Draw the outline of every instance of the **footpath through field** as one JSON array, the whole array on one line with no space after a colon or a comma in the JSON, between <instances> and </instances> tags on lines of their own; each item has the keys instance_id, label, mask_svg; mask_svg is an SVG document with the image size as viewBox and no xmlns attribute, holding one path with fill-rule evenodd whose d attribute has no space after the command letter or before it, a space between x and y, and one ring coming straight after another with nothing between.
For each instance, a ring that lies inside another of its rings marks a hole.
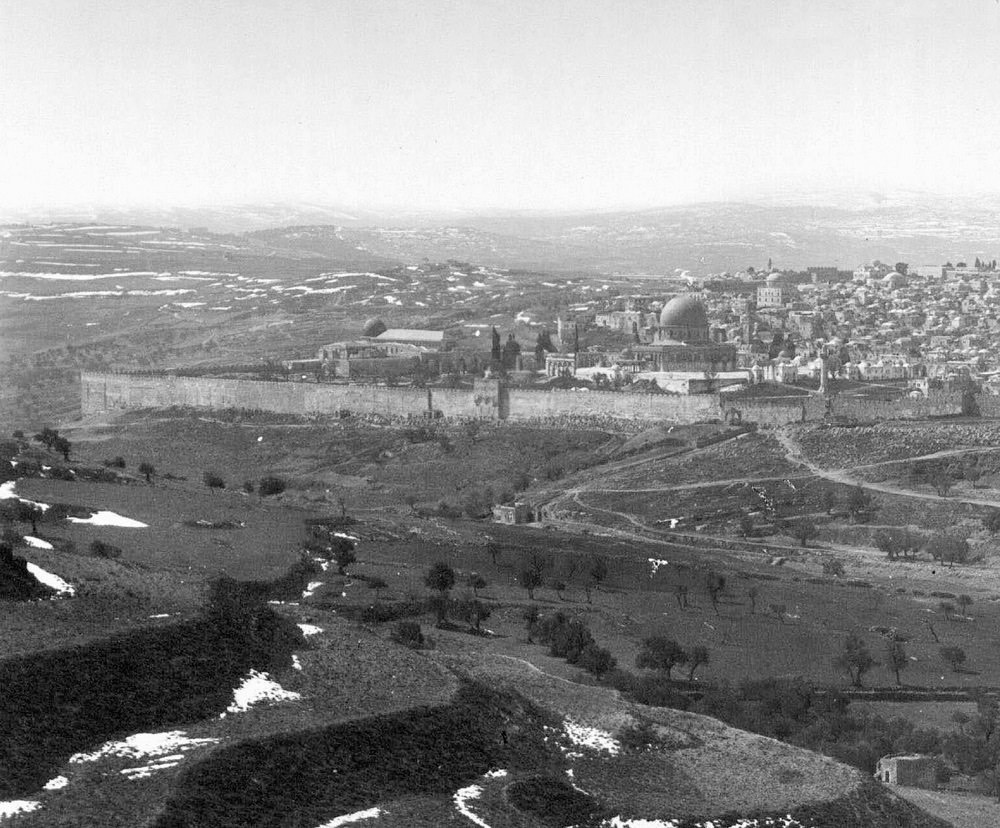
<instances>
[{"instance_id":1,"label":"footpath through field","mask_svg":"<svg viewBox=\"0 0 1000 828\"><path fill-rule=\"evenodd\" d=\"M661 461L699 453L700 449L692 447L658 450L641 457L615 461L583 470L556 485L539 491L546 515L544 524L568 531L587 531L626 540L650 542L691 550L711 549L736 555L743 554L780 555L797 554L798 546L772 542L739 541L651 526L634 514L594 504L590 499L582 500L585 495L667 493L728 486L808 479L816 477L885 494L926 500L1000 507L1000 500L970 497L959 494L943 497L934 493L913 491L883 483L876 483L857 478L851 472L910 461L932 460L959 455L1000 451L1000 447L987 447L948 449L915 456L833 469L824 468L807 458L788 426L774 430L774 434L788 462L805 470L797 473L781 475L750 475L685 483L666 483L651 486L616 488L606 484L607 479L619 473ZM611 526L587 519L586 512L605 514L624 526ZM571 516L560 514L561 510L575 507L583 514Z\"/></svg>"},{"instance_id":2,"label":"footpath through field","mask_svg":"<svg viewBox=\"0 0 1000 828\"><path fill-rule=\"evenodd\" d=\"M988 447L944 450L917 456L901 458L837 469L825 469L807 458L788 427L781 427L775 431L775 435L783 448L789 461L805 466L813 475L841 484L851 486L859 486L864 489L891 495L925 500L961 503L991 507L1000 507L1000 501L995 499L975 498L962 495L952 495L942 496L935 493L914 491L895 486L862 480L851 475L851 471L862 469L913 461L922 461L973 453L984 453L1000 451L999 447Z\"/></svg>"}]
</instances>

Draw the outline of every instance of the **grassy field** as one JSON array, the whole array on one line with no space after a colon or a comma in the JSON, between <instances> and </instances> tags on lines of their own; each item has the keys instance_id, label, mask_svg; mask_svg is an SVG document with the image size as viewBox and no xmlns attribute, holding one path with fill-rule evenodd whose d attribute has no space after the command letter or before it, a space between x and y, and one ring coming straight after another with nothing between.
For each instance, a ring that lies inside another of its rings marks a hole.
<instances>
[{"instance_id":1,"label":"grassy field","mask_svg":"<svg viewBox=\"0 0 1000 828\"><path fill-rule=\"evenodd\" d=\"M1000 806L994 797L954 792L922 790L923 789L899 787L893 789L894 793L928 813L946 821L955 828L980 828L1000 824Z\"/></svg>"},{"instance_id":2,"label":"grassy field","mask_svg":"<svg viewBox=\"0 0 1000 828\"><path fill-rule=\"evenodd\" d=\"M358 573L380 576L390 583L383 598L424 594L423 571L437 559L447 560L462 573L481 572L489 583L486 595L511 609L511 635L527 595L515 582L524 561L539 557L547 563L546 578L567 582L562 596L544 586L535 593L539 604L581 614L623 664L633 662L639 638L665 632L687 644L709 646L713 659L699 674L706 679L801 675L827 684L845 682L831 662L849 631L859 631L880 660L886 641L870 627L895 627L911 637L906 649L913 659L902 677L905 684L931 686L1000 684L1000 668L990 632L999 619L991 564L944 569L930 562L888 562L880 552L841 548L839 531L871 532L866 527L823 525L816 547L789 556L783 567L769 566L768 543L796 547L791 537L762 538L741 551L732 530L726 532L736 549L712 549L710 536L693 546L680 537L662 542L572 534L472 522L417 518L396 499L409 488L440 495L447 486L514 469L526 450L538 458L560 456L579 443L595 449L608 441L597 433L571 436L523 429L485 430L473 436L452 429L450 453L434 443L409 443L398 430L217 422L186 416L174 421L143 418L80 437L77 450L88 462L122 454L131 470L143 458L186 480L129 486L93 485L82 499L79 484L43 481L24 484L31 497L64 499L115 509L151 524L148 530L105 530L74 526L81 546L101 532L126 533L135 547L125 553L144 565L192 567L235 574L281 568L296 552L304 507L336 511L335 498L342 495L349 510L365 518ZM758 485L640 494L583 493L583 503L642 516L647 522L733 502L734 510L767 497L792 501L803 513L823 509L824 487L772 481ZM209 492L199 481L203 468L221 468L237 479L276 471L302 483L315 475L370 471L364 486L333 488L330 497L311 505L300 488L272 502L231 492ZM726 452L747 446L778 463L778 451L773 437L751 435L680 457L689 474L696 473L698 456L705 454L704 477L732 473L723 461ZM363 581L348 586L328 583L317 593L332 605L357 605L373 598ZM947 621L933 592L973 594L973 621ZM610 561L607 591L598 591L589 605L582 588L587 561L599 554ZM727 575L728 588L716 615L702 586L706 571L715 568ZM178 516L246 521L245 529L211 531L179 527ZM944 645L960 645L968 652L967 672L952 673L937 652ZM822 563L833 555L841 557L847 570L842 578L822 577ZM879 496L878 522L889 522L895 499ZM890 685L895 679L882 667L868 675L869 683ZM690 608L681 609L673 594L680 583L688 587ZM910 520L937 520L934 508L907 513ZM490 539L502 549L495 563L486 547ZM653 574L649 557L669 561ZM786 607L781 619L769 611L772 603ZM756 610L752 613L748 593L757 587ZM376 508L382 496L392 504L388 510ZM616 474L643 474L641 465ZM934 642L928 621L941 641ZM567 480L588 478L586 471ZM536 485L559 486L543 479Z\"/></svg>"},{"instance_id":3,"label":"grassy field","mask_svg":"<svg viewBox=\"0 0 1000 828\"><path fill-rule=\"evenodd\" d=\"M392 506L406 513L405 498L412 495L418 505L432 507L443 499L457 506L465 495L490 488L496 494L517 490L554 469L574 468L593 461L596 450L614 448L621 440L596 431L571 433L522 427L484 428L475 432L460 427L443 427L422 435L395 428L380 428L336 420L324 421L295 420L283 424L280 418L247 416L234 422L192 413L170 418L155 413L131 416L115 426L79 429L75 451L84 462L98 463L105 458L123 457L131 470L144 461L153 463L159 472L185 477L193 490L204 489L200 482L205 471L217 471L231 488L273 472L288 480L290 490L305 503L335 504L342 498L350 510Z\"/></svg>"},{"instance_id":4,"label":"grassy field","mask_svg":"<svg viewBox=\"0 0 1000 828\"><path fill-rule=\"evenodd\" d=\"M317 576L308 596L279 609L323 630L299 656L302 669L280 677L282 685L304 699L228 720L223 744L290 732L310 722L406 708L420 699L444 698L449 688L425 671L446 668L522 690L534 701L616 734L638 715L608 691L577 684L581 672L525 640L524 611L531 606L579 617L622 666L632 670L641 638L660 634L709 649L710 661L699 669L693 684L798 675L821 684L846 687L849 681L833 663L847 633L858 632L880 662L887 642L876 628L894 627L908 636L903 685L937 688L1000 685L1000 663L993 633L1000 620L991 563L943 570L929 562L891 562L849 537L866 527L831 521L811 548L796 551L787 535L740 541L728 527L719 541L711 536L729 520L643 536L621 515L670 516L678 504L693 512L732 497L735 509L766 496L808 513L823 508L825 485L777 480L736 486L713 483L720 476L749 471L754 453L765 456L768 472L786 472L772 437L757 434L702 449L652 444L621 456L612 452L623 443L596 432L581 435L526 429L447 430L447 441L411 441L399 429L251 420L228 422L184 414L176 418L144 416L69 432L77 460L94 465L121 454L127 482L114 484L30 479L19 481L18 494L38 500L113 511L149 524L141 530L42 521L38 533L57 549L18 551L81 587L76 599L3 607L12 653L78 641L144 624L170 623L198 612L207 580L223 572L240 578L273 577L299 557L308 516L337 514L341 504L358 519L358 562L343 576L331 568ZM721 735L722 752L700 731L689 745L690 729L669 713L642 710L641 716L668 716L657 725L677 743L668 755L624 754L612 764L584 753L572 767L579 784L622 813L645 818L786 809L807 795L823 802L848 790L824 762L800 776L803 757L760 737ZM419 516L401 503L405 492L419 489L430 503L452 489L502 481L528 468L532 492L593 485L612 488L643 470L644 452L656 456L647 482L690 487L668 492L581 491L582 504L602 509L610 527L604 536L595 521L575 532ZM485 637L434 628L430 613L417 617L434 641L430 658L401 650L386 639L391 625L372 629L345 619L369 604L428 595L423 574L440 559L459 571L454 598L471 597L467 576L479 572L488 583L479 593L491 610ZM174 784L169 773L138 783L105 785L119 825L163 806ZM67 825L75 809L92 807L89 790L98 777L71 768L73 785L43 797L45 811L24 824ZM408 793L384 802L388 824L432 819L448 825L456 815L451 799ZM864 710L950 729L950 713L968 704L864 702ZM218 470L230 483L274 473L288 477L290 489L276 498L207 489L200 479L204 470ZM479 807L500 825L511 819L500 786L485 780ZM975 598L967 620L947 620L939 606L944 596L966 592ZM578 457L582 449L596 468L551 480L545 464ZM545 580L532 601L517 582L519 570L532 561L544 567ZM969 656L963 672L951 672L938 653L944 645L961 645ZM588 598L583 582L595 557L608 561L607 578ZM716 611L703 587L709 570L724 574L727 586ZM86 552L92 539L110 542L124 550L119 560L96 559ZM896 678L882 665L865 675L865 686L892 687ZM879 496L881 522L896 508L904 516L903 498ZM835 555L845 562L843 577L822 576L822 563ZM149 485L135 471L142 460L157 466ZM230 529L192 528L192 521L229 522ZM218 734L216 723L198 723L191 734ZM689 607L678 605L677 587L687 587ZM944 519L942 513L909 517L913 521ZM732 467L724 461L729 449L742 459ZM377 592L368 585L373 577L388 583Z\"/></svg>"},{"instance_id":5,"label":"grassy field","mask_svg":"<svg viewBox=\"0 0 1000 828\"><path fill-rule=\"evenodd\" d=\"M852 701L852 710L863 712L889 719L897 717L904 718L921 728L932 728L947 732L957 727L951 716L956 713L963 713L972 717L976 711L976 704L969 702L934 702Z\"/></svg>"}]
</instances>

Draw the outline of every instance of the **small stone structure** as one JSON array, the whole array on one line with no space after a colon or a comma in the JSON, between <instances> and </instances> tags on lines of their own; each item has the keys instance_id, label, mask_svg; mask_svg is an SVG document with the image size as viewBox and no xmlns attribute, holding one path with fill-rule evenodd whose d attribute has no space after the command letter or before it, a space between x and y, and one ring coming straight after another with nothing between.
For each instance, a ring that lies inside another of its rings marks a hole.
<instances>
[{"instance_id":1,"label":"small stone structure","mask_svg":"<svg viewBox=\"0 0 1000 828\"><path fill-rule=\"evenodd\" d=\"M493 507L493 513L495 522L512 525L517 524L521 524L529 522L531 518L531 510L527 503L522 502L518 502L512 505L497 505Z\"/></svg>"},{"instance_id":2,"label":"small stone structure","mask_svg":"<svg viewBox=\"0 0 1000 828\"><path fill-rule=\"evenodd\" d=\"M936 788L935 760L931 757L918 754L906 754L904 755L891 755L880 758L876 768L875 778L886 784L925 788Z\"/></svg>"}]
</instances>

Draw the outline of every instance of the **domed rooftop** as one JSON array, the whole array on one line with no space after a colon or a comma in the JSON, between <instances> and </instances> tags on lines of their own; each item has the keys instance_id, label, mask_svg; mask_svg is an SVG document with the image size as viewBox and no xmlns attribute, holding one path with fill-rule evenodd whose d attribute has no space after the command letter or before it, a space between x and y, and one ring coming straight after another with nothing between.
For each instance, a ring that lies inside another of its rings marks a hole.
<instances>
[{"instance_id":1,"label":"domed rooftop","mask_svg":"<svg viewBox=\"0 0 1000 828\"><path fill-rule=\"evenodd\" d=\"M769 285L781 285L784 281L784 277L782 273L778 272L773 272L766 277L766 283Z\"/></svg>"},{"instance_id":2,"label":"domed rooftop","mask_svg":"<svg viewBox=\"0 0 1000 828\"><path fill-rule=\"evenodd\" d=\"M678 328L699 329L708 327L708 318L703 304L694 295L682 295L672 298L663 308L660 315L660 328Z\"/></svg>"},{"instance_id":3,"label":"domed rooftop","mask_svg":"<svg viewBox=\"0 0 1000 828\"><path fill-rule=\"evenodd\" d=\"M369 318L364 324L362 331L362 336L369 337L376 337L388 330L386 323L381 318Z\"/></svg>"}]
</instances>

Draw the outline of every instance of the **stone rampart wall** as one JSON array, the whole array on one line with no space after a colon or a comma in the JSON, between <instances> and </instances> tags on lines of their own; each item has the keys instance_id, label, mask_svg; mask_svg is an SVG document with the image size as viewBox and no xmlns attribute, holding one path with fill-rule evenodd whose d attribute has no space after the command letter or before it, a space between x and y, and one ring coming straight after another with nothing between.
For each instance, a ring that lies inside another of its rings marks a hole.
<instances>
[{"instance_id":1,"label":"stone rampart wall","mask_svg":"<svg viewBox=\"0 0 1000 828\"><path fill-rule=\"evenodd\" d=\"M932 417L955 416L963 413L963 396L960 392L948 394L935 394L928 398L914 399L906 398L898 400L882 400L842 397L834 398L834 415L846 417L864 422L881 420L902 419L920 419Z\"/></svg>"},{"instance_id":2,"label":"stone rampart wall","mask_svg":"<svg viewBox=\"0 0 1000 828\"><path fill-rule=\"evenodd\" d=\"M82 373L81 378L81 404L84 415L119 409L162 408L177 406L212 409L233 408L291 414L335 414L343 410L358 414L377 414L394 420L422 416L430 410L450 419L472 418L521 422L552 422L564 417L569 424L585 421L627 420L686 423L722 420L771 426L823 419L827 403L819 396L741 400L718 394L686 395L620 393L611 391L535 390L503 387L497 380L477 380L474 389L425 389L369 384L324 384L160 375ZM838 397L832 403L832 414L862 421L961 415L962 394L945 394L928 399L888 401ZM980 397L983 416L1000 416L1000 398Z\"/></svg>"},{"instance_id":3,"label":"stone rampart wall","mask_svg":"<svg viewBox=\"0 0 1000 828\"><path fill-rule=\"evenodd\" d=\"M517 421L549 418L562 416L572 418L613 418L690 423L721 418L718 395L690 395L634 394L609 391L533 390L512 388L507 390L509 410L508 419Z\"/></svg>"}]
</instances>

